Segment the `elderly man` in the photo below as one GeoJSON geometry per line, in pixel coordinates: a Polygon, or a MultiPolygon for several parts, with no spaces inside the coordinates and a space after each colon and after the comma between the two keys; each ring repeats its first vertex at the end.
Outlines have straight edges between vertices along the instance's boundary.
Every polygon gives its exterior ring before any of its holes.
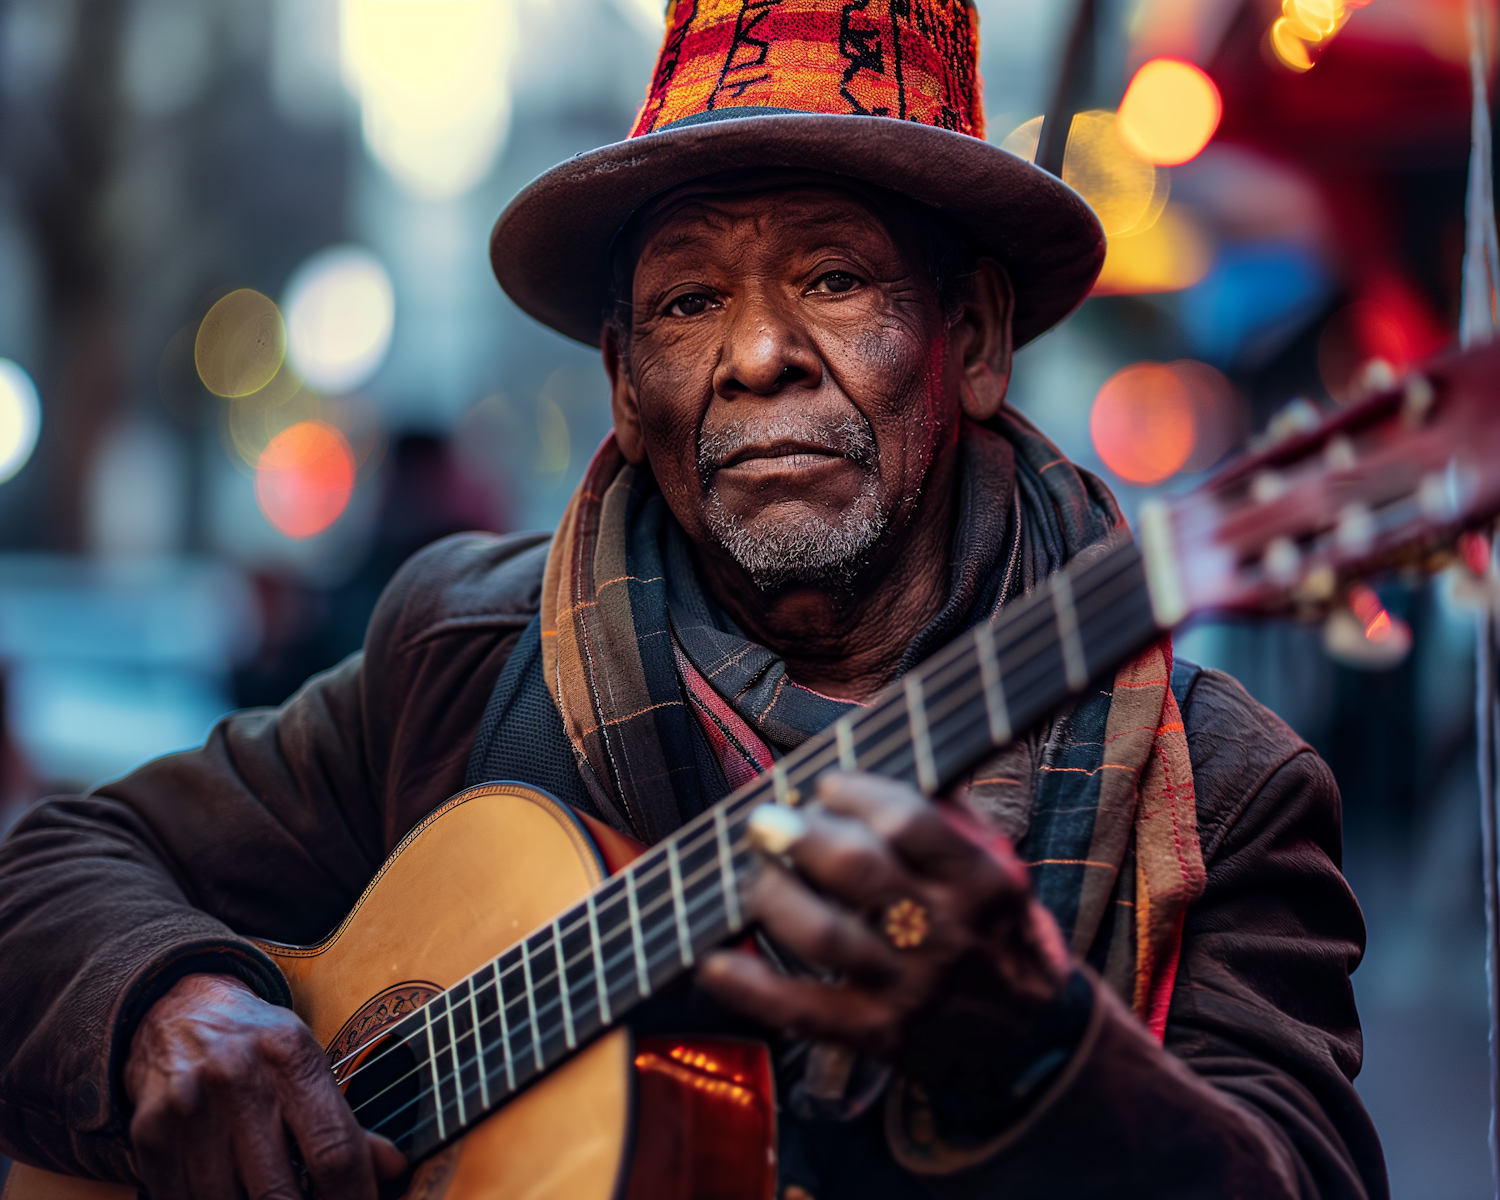
{"type": "MultiPolygon", "coordinates": [[[[143,1184],[154,1198],[294,1195],[289,1138],[323,1197],[366,1200],[406,1166],[391,1145],[356,1125],[272,963],[247,937],[310,943],[334,927],[405,832],[465,782],[521,778],[646,843],[662,837],[1118,528],[1114,500],[1004,403],[1013,346],[1059,321],[1085,294],[1102,258],[1102,236],[1083,203],[1053,178],[981,141],[974,16],[961,0],[676,0],[652,88],[633,139],[562,165],[521,194],[497,225],[492,252],[500,279],[520,305],[563,332],[602,345],[615,423],[555,536],[449,538],[417,556],[386,590],[360,654],[310,682],[280,709],[229,716],[202,748],[155,762],[86,796],[43,803],[0,850],[0,1149],[53,1170],[143,1184]]],[[[1339,800],[1327,769],[1229,678],[1177,662],[1160,646],[982,767],[939,808],[902,785],[864,775],[826,775],[787,861],[762,873],[749,900],[767,952],[720,951],[650,1018],[755,1028],[778,1046],[781,1196],[796,1198],[1101,1195],[1380,1196],[1386,1190],[1378,1142],[1352,1086],[1361,1044],[1348,978],[1363,948],[1362,918],[1339,872],[1339,800]],[[906,941],[872,917],[894,878],[923,897],[927,925],[906,941]],[[1174,878],[1163,886],[1149,868],[1161,805],[1182,800],[1170,837],[1174,878]]]]}

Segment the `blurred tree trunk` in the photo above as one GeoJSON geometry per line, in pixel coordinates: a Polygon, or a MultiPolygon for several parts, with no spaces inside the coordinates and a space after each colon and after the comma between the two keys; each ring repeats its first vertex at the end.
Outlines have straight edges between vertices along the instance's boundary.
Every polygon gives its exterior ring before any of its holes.
{"type": "Polygon", "coordinates": [[[124,114],[119,85],[120,47],[131,5],[125,0],[74,0],[69,45],[51,93],[43,153],[18,183],[40,268],[44,290],[43,454],[50,487],[41,538],[50,548],[76,551],[83,546],[86,489],[99,438],[122,403],[126,375],[120,338],[107,208],[124,114]]]}

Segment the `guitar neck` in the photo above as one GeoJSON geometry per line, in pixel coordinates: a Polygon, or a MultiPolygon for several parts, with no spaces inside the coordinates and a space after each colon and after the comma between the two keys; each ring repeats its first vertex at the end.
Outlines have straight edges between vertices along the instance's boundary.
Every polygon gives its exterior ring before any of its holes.
{"type": "Polygon", "coordinates": [[[400,1022],[350,1079],[347,1095],[361,1124],[390,1138],[408,1156],[420,1159],[450,1141],[694,965],[700,956],[746,928],[742,896],[760,861],[746,839],[747,817],[761,803],[797,804],[811,795],[819,774],[832,769],[870,772],[909,782],[928,795],[942,791],[990,753],[1037,723],[1163,632],[1155,619],[1141,554],[1128,538],[1088,561],[1071,565],[1027,597],[959,639],[886,691],[875,703],[847,715],[648,852],[572,908],[400,1022]]]}

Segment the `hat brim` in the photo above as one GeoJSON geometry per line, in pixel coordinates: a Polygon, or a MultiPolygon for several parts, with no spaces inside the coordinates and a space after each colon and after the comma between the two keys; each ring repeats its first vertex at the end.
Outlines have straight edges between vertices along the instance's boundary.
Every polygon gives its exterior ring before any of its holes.
{"type": "Polygon", "coordinates": [[[1104,262],[1105,233],[1085,200],[1055,176],[996,146],[949,130],[883,117],[789,113],[684,124],[580,154],[540,176],[515,197],[498,219],[491,236],[491,262],[502,288],[524,311],[554,329],[587,345],[599,345],[609,287],[607,258],[614,235],[641,204],[668,189],[719,172],[738,169],[799,168],[846,176],[894,191],[938,210],[968,236],[976,253],[995,258],[1008,270],[1015,293],[1014,338],[1017,347],[1047,331],[1075,310],[1089,292],[1104,262]]]}

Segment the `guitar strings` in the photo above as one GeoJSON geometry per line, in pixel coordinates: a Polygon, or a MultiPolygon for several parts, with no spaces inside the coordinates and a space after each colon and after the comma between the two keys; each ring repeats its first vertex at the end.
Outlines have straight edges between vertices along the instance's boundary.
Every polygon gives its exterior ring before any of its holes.
{"type": "MultiPolygon", "coordinates": [[[[555,978],[558,982],[559,993],[558,998],[550,1001],[536,1011],[538,1026],[542,1023],[544,1017],[549,1018],[546,1034],[540,1036],[539,1040],[544,1041],[556,1037],[558,1030],[550,1019],[550,1012],[561,1005],[561,991],[566,982],[567,969],[592,953],[592,945],[589,950],[580,955],[565,960],[562,975],[555,969],[538,979],[531,989],[532,994],[540,986],[549,982],[555,978]]],[[[1090,610],[1097,610],[1108,606],[1114,595],[1106,596],[1100,593],[1118,593],[1121,589],[1106,585],[1118,583],[1118,577],[1123,571],[1110,571],[1107,580],[1089,581],[1090,585],[1086,594],[1080,595],[1078,609],[1083,610],[1085,598],[1096,602],[1086,606],[1090,610]]],[[[1014,657],[1016,649],[1029,650],[1036,640],[1034,636],[1022,639],[1022,644],[1017,647],[1015,638],[1008,644],[1005,651],[999,656],[1006,667],[1006,675],[1014,682],[1017,676],[1022,674],[1025,666],[1030,665],[1035,659],[1035,653],[1028,653],[1021,663],[1012,665],[1009,660],[1014,657]]],[[[797,757],[806,757],[808,761],[794,766],[783,760],[784,768],[788,768],[789,776],[792,769],[797,769],[798,783],[802,774],[820,771],[824,764],[821,760],[831,760],[835,757],[830,746],[818,747],[808,746],[809,750],[821,750],[821,753],[797,757]]],[[[903,736],[888,739],[860,755],[861,760],[880,752],[880,757],[867,765],[878,771],[888,768],[891,755],[887,749],[893,741],[900,743],[896,750],[906,749],[909,743],[903,732],[903,736]]],[[[861,725],[868,724],[880,725],[880,716],[887,715],[898,706],[902,697],[898,695],[879,708],[863,714],[867,719],[860,722],[861,725]]],[[[970,647],[960,645],[960,652],[948,663],[936,662],[930,676],[935,680],[948,673],[956,663],[962,664],[970,647]]],[[[382,1094],[419,1071],[425,1070],[428,1065],[437,1066],[430,1056],[428,1060],[389,1085],[379,1093],[363,1102],[360,1107],[364,1107],[382,1094]]],[[[705,828],[695,832],[679,853],[692,854],[703,846],[705,839],[703,835],[711,831],[705,828]]],[[[414,1030],[410,1035],[394,1045],[377,1058],[385,1057],[385,1053],[395,1052],[402,1047],[412,1048],[415,1056],[415,1050],[411,1042],[427,1032],[426,1025],[420,1030],[414,1030]]],[[[765,785],[763,781],[761,786],[753,793],[742,798],[735,804],[725,803],[726,812],[739,810],[747,806],[750,801],[756,798],[756,793],[765,791],[765,785]]],[[[564,929],[560,922],[554,922],[557,931],[551,935],[554,940],[579,930],[582,920],[574,920],[564,929]]],[[[967,688],[963,698],[953,700],[945,707],[950,709],[971,701],[982,692],[982,689],[967,688]]],[[[630,958],[634,945],[633,940],[631,946],[612,957],[606,967],[606,978],[612,968],[618,966],[622,959],[630,958]]],[[[692,887],[697,885],[705,874],[716,869],[716,862],[706,866],[689,878],[687,886],[692,887]]],[[[1035,606],[1043,620],[1042,625],[1055,623],[1055,612],[1048,613],[1048,606],[1039,602],[1035,606]]],[[[436,1078],[437,1082],[426,1090],[418,1099],[424,1098],[443,1084],[450,1082],[457,1071],[436,1078]]],[[[666,905],[670,898],[664,894],[645,909],[644,915],[654,915],[656,911],[666,905]]],[[[480,994],[492,984],[486,983],[475,987],[475,981],[485,968],[482,968],[464,981],[470,983],[471,989],[480,994]]],[[[659,878],[663,864],[658,862],[640,878],[643,883],[655,878],[659,878]]],[[[596,995],[586,998],[579,1011],[583,1015],[598,1007],[596,995]]],[[[498,1022],[499,1016],[498,1012],[492,1017],[486,1018],[473,1033],[476,1044],[484,1026],[498,1022]]],[[[1096,611],[1090,611],[1086,613],[1080,612],[1082,623],[1092,625],[1096,611]]],[[[1015,625],[1035,624],[1035,622],[1019,620],[1024,615],[1018,613],[1011,627],[1007,628],[1005,632],[1011,632],[1015,625]]],[[[459,1071],[472,1066],[478,1059],[477,1055],[460,1064],[459,1071]]],[[[496,993],[497,1006],[504,1002],[504,988],[497,986],[496,993]]],[[[503,979],[511,974],[518,968],[514,964],[499,976],[503,979]]],[[[694,907],[699,907],[708,897],[702,897],[692,903],[694,907]]],[[[372,1059],[370,1063],[361,1064],[360,1072],[372,1066],[376,1059],[372,1059]]],[[[965,671],[967,678],[972,679],[973,669],[970,665],[965,671]]],[[[617,905],[622,897],[616,896],[610,903],[611,907],[617,905]]],[[[451,1015],[452,1008],[450,996],[447,1015],[451,1015]]],[[[1094,566],[1100,565],[1107,560],[1097,560],[1094,566]]],[[[1127,562],[1123,567],[1128,568],[1133,563],[1127,562]]],[[[522,1029],[531,1022],[522,1022],[522,1029]]],[[[515,1005],[506,1004],[507,1010],[515,1005]]],[[[1045,598],[1045,593],[1041,593],[1039,598],[1045,598]]],[[[539,953],[546,953],[544,946],[539,953]]],[[[737,853],[732,850],[731,859],[737,853]]],[[[569,988],[570,996],[575,989],[569,988]]],[[[906,725],[904,718],[900,723],[906,725]]],[[[661,955],[652,956],[653,960],[661,955]]],[[[493,962],[487,965],[493,967],[493,962]]],[[[649,938],[650,932],[645,935],[649,938]]]]}
{"type": "MultiPolygon", "coordinates": [[[[434,1083],[385,1120],[389,1120],[401,1115],[414,1104],[431,1099],[435,1106],[434,1111],[411,1128],[408,1135],[414,1139],[427,1132],[438,1120],[438,1106],[445,1112],[457,1107],[461,1097],[466,1110],[469,1100],[481,1088],[478,1081],[465,1086],[462,1075],[475,1069],[484,1072],[487,1053],[475,1038],[473,1054],[465,1057],[454,1070],[443,1073],[434,1083]],[[444,1099],[443,1088],[453,1088],[454,1096],[444,1099]]],[[[687,906],[695,935],[699,932],[698,911],[714,896],[710,893],[691,900],[687,906]]],[[[547,1030],[540,1035],[543,1042],[556,1039],[560,1032],[555,1022],[549,1022],[547,1030]]],[[[674,957],[672,946],[665,946],[651,957],[653,965],[661,959],[674,957]]],[[[460,1056],[452,1052],[453,1042],[445,1048],[455,1061],[460,1056]]],[[[543,1011],[557,1007],[559,1000],[548,1003],[543,1011]]],[[[722,912],[715,911],[711,916],[722,918],[722,912]]],[[[703,871],[714,870],[712,864],[703,871]]],[[[540,1010],[537,1019],[542,1020],[540,1010]]],[[[586,1003],[585,1010],[592,1006],[586,1003]]]]}
{"type": "MultiPolygon", "coordinates": [[[[1019,699],[1018,691],[1029,691],[1024,682],[1025,669],[1044,656],[1035,649],[1037,641],[1045,641],[1047,648],[1056,645],[1056,639],[1050,635],[1056,623],[1056,608],[1045,602],[1051,594],[1048,589],[1032,594],[1032,604],[1023,606],[1029,611],[1015,612],[1013,618],[1001,632],[1011,635],[1003,651],[996,649],[1013,697],[1019,699]],[[1014,688],[1017,681],[1022,681],[1022,689],[1014,688]],[[1011,662],[1019,654],[1022,660],[1018,663],[1011,662]]],[[[905,696],[899,692],[880,705],[860,714],[858,726],[890,724],[901,727],[871,748],[861,748],[860,760],[875,758],[874,762],[860,765],[883,773],[893,755],[910,750],[909,715],[897,712],[905,707],[905,696]]],[[[1110,554],[1087,565],[1096,569],[1111,564],[1116,570],[1080,572],[1080,585],[1085,583],[1085,576],[1105,574],[1105,579],[1090,578],[1080,592],[1076,606],[1080,626],[1091,625],[1100,610],[1109,608],[1121,590],[1117,583],[1139,561],[1130,556],[1110,554]]],[[[941,692],[944,684],[950,682],[958,667],[958,683],[972,683],[975,672],[972,662],[975,638],[971,637],[957,640],[952,654],[939,656],[922,675],[924,691],[941,692]]],[[[530,990],[533,995],[542,986],[556,979],[558,983],[558,995],[535,1012],[539,1042],[555,1039],[560,1031],[550,1012],[561,1006],[569,968],[592,955],[593,946],[588,949],[576,956],[564,959],[561,971],[555,968],[535,981],[530,990]],[[545,1033],[540,1029],[545,1017],[547,1027],[545,1033]]],[[[802,783],[805,775],[818,773],[837,759],[834,746],[806,746],[813,753],[794,756],[807,761],[793,763],[784,759],[782,765],[789,782],[802,783]],[[794,769],[798,778],[791,779],[794,769]]],[[[954,709],[965,706],[983,694],[983,688],[955,686],[937,703],[928,708],[929,719],[935,724],[943,721],[954,709]]],[[[703,848],[708,836],[717,832],[708,828],[712,814],[711,810],[701,818],[704,828],[697,830],[684,829],[681,833],[691,835],[685,839],[679,834],[679,857],[689,855],[703,848]]],[[[419,1102],[453,1081],[464,1071],[481,1062],[483,1051],[481,1047],[478,1052],[461,1063],[452,1071],[439,1077],[434,1070],[435,1083],[427,1087],[413,1102],[419,1102]]],[[[496,982],[476,985],[475,980],[486,968],[482,968],[449,991],[467,981],[475,995],[494,985],[496,989],[496,1005],[505,1004],[504,989],[499,982],[519,968],[514,964],[502,973],[496,973],[496,982]]],[[[350,1078],[370,1068],[381,1058],[404,1047],[411,1048],[411,1042],[428,1031],[426,1026],[416,1030],[352,1073],[350,1078]]],[[[499,1022],[499,1011],[490,1017],[461,1035],[454,1031],[453,1040],[443,1047],[456,1060],[450,1049],[460,1036],[469,1036],[477,1046],[484,1027],[499,1022]]],[[[547,931],[555,945],[569,934],[579,932],[587,917],[572,920],[565,928],[558,920],[553,923],[554,929],[547,931]]],[[[363,1108],[414,1074],[437,1065],[432,1056],[426,1061],[360,1104],[359,1108],[363,1108]]],[[[721,870],[717,858],[682,881],[685,891],[696,887],[707,875],[721,870]]],[[[744,808],[768,787],[763,779],[753,793],[741,798],[738,803],[723,802],[726,813],[744,808]]],[[[575,1011],[586,1018],[600,1008],[595,988],[591,990],[575,1011]]],[[[613,955],[605,966],[605,976],[631,956],[634,948],[633,939],[631,946],[613,955]]],[[[661,895],[641,912],[642,922],[671,901],[670,895],[661,895]]],[[[715,897],[712,892],[687,901],[684,916],[692,920],[692,912],[715,897]]],[[[642,885],[659,878],[666,863],[659,860],[638,878],[642,885]]],[[[952,734],[933,746],[934,754],[940,753],[953,740],[952,734]]],[[[746,844],[738,837],[730,856],[732,861],[746,844]]],[[[624,897],[616,895],[605,907],[616,907],[624,897]]],[[[672,953],[672,947],[651,956],[655,960],[672,953]]],[[[1126,580],[1126,591],[1139,583],[1135,580],[1126,580]]],[[[445,1016],[451,1019],[452,1006],[450,997],[445,1016]]],[[[569,998],[579,987],[567,987],[569,998]]],[[[522,1023],[522,1028],[531,1023],[528,1019],[522,1023]]],[[[473,1091],[475,1084],[463,1091],[473,1091]]],[[[398,1114],[388,1114],[387,1121],[398,1114]]],[[[538,951],[545,955],[546,946],[538,951]]]]}
{"type": "MultiPolygon", "coordinates": [[[[461,1062],[457,1061],[462,1051],[456,1051],[458,1040],[457,1036],[442,1048],[457,1064],[454,1069],[441,1075],[433,1071],[434,1082],[395,1112],[387,1115],[374,1129],[402,1114],[414,1104],[433,1097],[436,1105],[433,1113],[411,1127],[407,1135],[414,1139],[438,1120],[437,1108],[446,1111],[449,1107],[456,1107],[461,1100],[466,1111],[468,1098],[482,1086],[479,1081],[465,1086],[462,1079],[463,1073],[476,1067],[484,1073],[486,1051],[479,1043],[477,1036],[472,1038],[475,1052],[461,1062]],[[442,1094],[442,1088],[452,1085],[455,1094],[452,1100],[444,1101],[442,1094]]],[[[687,902],[685,916],[692,926],[695,937],[701,932],[694,910],[701,909],[704,904],[714,898],[713,893],[708,893],[687,902]]],[[[555,1022],[549,1022],[545,1032],[538,1029],[538,1041],[542,1043],[556,1039],[561,1032],[555,1022]]],[[[650,957],[653,966],[661,959],[674,957],[674,947],[666,946],[650,957]]],[[[537,1011],[537,1023],[541,1025],[544,1015],[560,1005],[560,996],[537,1011]]],[[[706,873],[716,870],[718,864],[709,864],[691,877],[694,884],[706,873]]],[[[596,997],[590,996],[579,1011],[587,1013],[595,1004],[596,997]]],[[[730,857],[737,855],[742,845],[737,838],[736,845],[730,857]]],[[[710,916],[722,918],[723,913],[717,911],[710,916]]],[[[559,989],[567,980],[559,979],[559,989]]],[[[721,932],[715,930],[715,941],[721,932]]],[[[628,950],[620,957],[628,957],[628,950]]],[[[497,997],[497,1002],[503,998],[503,994],[497,997]]],[[[435,1068],[436,1062],[428,1060],[435,1068]]]]}
{"type": "MultiPolygon", "coordinates": [[[[997,646],[997,656],[1008,678],[1022,677],[1025,668],[1036,656],[1033,651],[1037,633],[1047,633],[1055,623],[1055,613],[1044,603],[1049,592],[1036,592],[1008,615],[1009,619],[1001,632],[1013,635],[1002,650],[997,646]],[[1018,650],[1024,654],[1021,663],[1011,664],[1018,650]]],[[[905,743],[909,726],[907,716],[896,717],[897,708],[905,709],[904,695],[889,697],[886,703],[859,715],[858,727],[890,725],[898,726],[897,732],[880,743],[859,753],[858,759],[879,755],[870,766],[884,766],[891,743],[905,743]]],[[[819,774],[836,756],[825,735],[807,745],[805,752],[789,755],[781,764],[793,784],[801,784],[803,774],[819,774]]],[[[938,655],[923,674],[933,683],[939,685],[957,668],[962,668],[964,678],[972,682],[974,669],[972,663],[973,637],[957,640],[950,655],[938,655]]],[[[1104,588],[1099,585],[1114,583],[1132,564],[1128,556],[1109,555],[1088,565],[1097,568],[1112,565],[1116,567],[1104,580],[1089,581],[1086,592],[1081,589],[1080,608],[1085,600],[1097,597],[1104,588]]],[[[701,848],[711,816],[711,811],[692,823],[678,835],[687,838],[686,854],[701,848]],[[693,824],[702,824],[704,828],[694,831],[693,824]]],[[[643,875],[640,870],[644,863],[632,864],[642,884],[654,881],[665,867],[664,856],[658,854],[658,861],[643,875]]],[[[559,924],[557,934],[564,937],[579,930],[588,918],[580,914],[564,928],[559,924]]],[[[948,709],[970,701],[982,694],[982,688],[968,690],[949,704],[948,709]]],[[[416,1030],[389,1048],[389,1052],[395,1052],[422,1034],[416,1030]]],[[[770,784],[764,778],[751,785],[756,794],[763,793],[770,784]]],[[[625,897],[617,895],[608,902],[607,907],[616,908],[625,897]]],[[[360,1071],[372,1066],[383,1054],[361,1065],[360,1071]]],[[[503,979],[519,968],[513,965],[500,974],[503,979]]],[[[335,1067],[360,1053],[356,1050],[338,1063],[335,1067]]],[[[476,978],[486,968],[482,967],[468,979],[476,978]]],[[[565,963],[565,968],[578,960],[574,958],[565,963]]],[[[652,909],[666,902],[663,897],[652,909]]],[[[1108,591],[1114,593],[1120,589],[1112,587],[1108,591]]],[[[550,980],[550,973],[543,981],[550,980]]]]}
{"type": "MultiPolygon", "coordinates": [[[[530,990],[533,995],[523,995],[523,999],[534,999],[534,992],[542,985],[556,978],[558,982],[558,997],[537,1009],[535,1014],[538,1027],[538,1041],[543,1042],[556,1037],[559,1031],[550,1017],[552,1011],[562,1004],[562,990],[567,983],[566,973],[568,968],[582,959],[592,954],[592,944],[589,950],[580,955],[564,960],[562,972],[554,970],[538,979],[530,990]],[[545,1021],[547,1025],[546,1033],[542,1033],[540,1026],[545,1021]]],[[[1078,608],[1083,610],[1085,598],[1096,602],[1088,605],[1089,612],[1079,614],[1083,624],[1091,625],[1098,609],[1109,607],[1109,602],[1114,596],[1106,597],[1100,593],[1116,593],[1121,589],[1117,587],[1101,586],[1090,586],[1086,596],[1080,595],[1078,608]]],[[[473,1057],[468,1058],[453,1071],[440,1076],[433,1072],[435,1083],[424,1090],[416,1099],[420,1101],[450,1082],[464,1070],[473,1067],[475,1063],[480,1061],[480,1054],[476,1053],[473,1057]]],[[[425,1070],[427,1066],[436,1067],[436,1063],[431,1056],[436,1051],[430,1051],[428,1060],[395,1081],[380,1093],[362,1103],[360,1107],[364,1107],[390,1088],[419,1071],[425,1070]]],[[[804,769],[797,772],[799,776],[807,769],[820,770],[822,765],[818,760],[829,758],[831,747],[823,747],[823,752],[809,757],[808,763],[798,764],[804,769]]],[[[690,888],[696,886],[706,874],[715,871],[719,865],[717,861],[706,865],[691,876],[684,886],[690,888]]],[[[898,749],[904,749],[909,745],[908,740],[904,736],[896,739],[888,738],[870,751],[860,755],[861,759],[878,751],[885,751],[892,740],[901,742],[898,749]]],[[[606,978],[611,968],[620,964],[621,960],[630,957],[634,947],[633,940],[631,946],[622,950],[611,958],[605,969],[606,978]]],[[[1014,681],[1016,676],[1021,673],[1021,669],[1033,662],[1036,656],[1029,653],[1020,665],[1012,667],[1007,663],[1006,675],[1014,681]]],[[[579,929],[581,922],[575,920],[564,930],[559,921],[554,923],[556,930],[551,936],[555,940],[579,929]]],[[[597,995],[589,995],[579,1007],[579,1015],[585,1015],[599,1008],[597,995]]],[[[1036,640],[1032,637],[1024,639],[1022,647],[1016,647],[1014,639],[1007,647],[1001,659],[1009,659],[1017,648],[1030,650],[1030,644],[1036,640]]],[[[478,1036],[486,1025],[498,1022],[499,1016],[498,1011],[493,1017],[485,1019],[478,1028],[468,1032],[478,1048],[478,1036]]],[[[690,854],[703,847],[704,840],[703,836],[694,836],[680,853],[690,854]]],[[[969,687],[964,698],[953,700],[945,707],[949,709],[970,701],[980,693],[974,689],[969,687]]],[[[644,910],[645,915],[654,915],[655,911],[668,903],[669,897],[664,895],[660,897],[644,910]]],[[[875,762],[869,765],[878,771],[889,766],[890,753],[885,753],[875,762]]],[[[463,982],[469,982],[472,990],[477,994],[492,986],[488,983],[475,987],[474,981],[484,968],[463,982]]],[[[755,798],[754,794],[741,798],[740,803],[732,805],[726,804],[726,811],[741,809],[747,805],[749,801],[755,798]]],[[[686,907],[690,909],[701,908],[702,904],[712,898],[712,893],[695,899],[686,907]]],[[[399,1045],[410,1046],[412,1040],[427,1032],[425,1025],[422,1031],[414,1031],[409,1038],[403,1040],[399,1045]]],[[[1122,571],[1111,571],[1108,580],[1099,580],[1099,584],[1114,584],[1122,571]]],[[[642,882],[660,876],[660,863],[643,877],[642,882]]],[[[497,1006],[504,1003],[504,988],[496,985],[496,1000],[497,1006]]],[[[1037,604],[1043,616],[1048,618],[1047,623],[1055,620],[1055,613],[1047,614],[1045,605],[1037,604]]],[[[653,963],[664,955],[670,955],[672,951],[669,946],[666,950],[652,956],[653,963]]],[[[961,647],[961,653],[954,657],[960,661],[967,656],[968,647],[961,647]]],[[[934,670],[930,675],[935,681],[948,671],[934,670]]],[[[444,1015],[451,1018],[452,1012],[451,995],[444,1015]]],[[[881,708],[888,711],[898,706],[889,702],[881,708]]],[[[517,968],[513,964],[500,978],[510,974],[517,968]]],[[[940,668],[944,666],[951,668],[955,663],[950,662],[946,664],[939,663],[934,665],[940,668]]],[[[731,860],[737,854],[739,847],[737,838],[736,849],[731,851],[731,860]]],[[[877,711],[865,715],[876,716],[876,720],[870,723],[879,724],[877,711]]],[[[457,1055],[451,1054],[451,1042],[443,1048],[450,1051],[450,1056],[456,1059],[457,1055]]],[[[968,667],[965,672],[967,677],[972,678],[972,667],[968,667]]],[[[522,1023],[521,1029],[532,1022],[527,1020],[522,1023]]],[[[611,904],[617,904],[620,898],[616,896],[611,904]]],[[[362,1064],[361,1071],[372,1064],[362,1064]]],[[[473,1090],[472,1086],[465,1090],[465,1094],[473,1090]]],[[[570,997],[575,988],[568,988],[570,997]]],[[[756,791],[765,791],[764,785],[756,791]]],[[[709,831],[699,830],[699,835],[709,831]]],[[[506,1004],[507,1010],[514,1005],[506,1004]]],[[[545,953],[545,946],[539,953],[545,953]]],[[[1126,568],[1133,564],[1125,563],[1126,568]]],[[[645,936],[650,937],[649,931],[645,936]]]]}

